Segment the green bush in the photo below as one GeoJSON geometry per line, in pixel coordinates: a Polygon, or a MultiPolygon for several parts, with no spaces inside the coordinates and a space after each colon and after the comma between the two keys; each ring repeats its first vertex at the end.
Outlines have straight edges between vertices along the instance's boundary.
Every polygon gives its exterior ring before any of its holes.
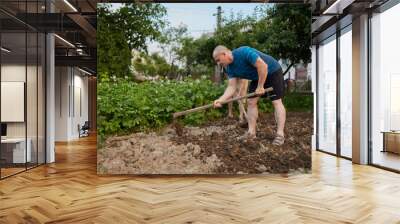
{"type": "MultiPolygon", "coordinates": [[[[175,81],[165,80],[154,82],[136,83],[120,79],[115,82],[98,82],[98,99],[97,103],[98,107],[98,133],[102,140],[105,136],[117,134],[125,134],[133,132],[161,128],[172,121],[172,113],[189,109],[211,103],[221,95],[223,94],[226,84],[219,86],[214,85],[211,81],[204,78],[194,80],[190,79],[183,81],[175,81]]],[[[221,109],[215,110],[208,110],[187,115],[179,119],[185,124],[198,125],[210,120],[222,117],[226,114],[226,106],[221,109]]],[[[288,111],[312,111],[313,105],[312,96],[289,94],[284,99],[284,103],[288,111]]],[[[261,100],[259,104],[260,111],[265,112],[272,112],[273,110],[270,100],[261,100]]],[[[233,107],[237,110],[237,106],[233,107]]]]}
{"type": "MultiPolygon", "coordinates": [[[[295,93],[288,93],[284,96],[283,101],[283,103],[287,111],[294,112],[311,112],[313,109],[313,96],[294,92],[295,93]]],[[[258,104],[259,110],[262,112],[273,112],[273,109],[272,102],[269,100],[260,99],[258,104]]]]}
{"type": "Polygon", "coordinates": [[[284,97],[284,104],[287,111],[309,112],[313,112],[313,97],[314,96],[305,94],[293,92],[288,94],[284,97]]]}
{"type": "MultiPolygon", "coordinates": [[[[98,131],[100,136],[115,134],[120,134],[150,129],[159,128],[172,121],[172,113],[211,103],[224,92],[224,86],[216,86],[212,84],[210,80],[202,79],[182,81],[169,81],[171,80],[153,82],[137,83],[121,80],[117,82],[98,82],[98,131]]],[[[214,118],[222,116],[224,112],[223,110],[216,110],[212,112],[202,113],[195,113],[185,117],[183,120],[186,124],[199,124],[205,121],[209,118],[214,118]]]]}

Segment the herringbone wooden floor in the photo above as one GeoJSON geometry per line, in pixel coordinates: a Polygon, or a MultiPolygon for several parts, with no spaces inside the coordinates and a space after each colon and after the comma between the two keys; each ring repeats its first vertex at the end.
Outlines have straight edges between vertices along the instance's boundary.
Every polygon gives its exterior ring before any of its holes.
{"type": "Polygon", "coordinates": [[[57,144],[57,163],[40,167],[10,178],[0,181],[0,223],[160,223],[211,223],[215,224],[238,223],[368,223],[376,224],[400,223],[400,175],[371,167],[352,165],[351,162],[318,152],[313,152],[313,173],[287,176],[278,175],[268,176],[247,176],[223,177],[205,176],[175,177],[161,176],[154,177],[112,176],[96,176],[96,139],[91,137],[67,144],[57,144]]]}

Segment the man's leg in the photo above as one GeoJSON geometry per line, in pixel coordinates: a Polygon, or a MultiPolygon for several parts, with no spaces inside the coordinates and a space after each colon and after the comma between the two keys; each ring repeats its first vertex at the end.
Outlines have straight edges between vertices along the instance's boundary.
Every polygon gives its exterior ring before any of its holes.
{"type": "Polygon", "coordinates": [[[258,108],[257,104],[259,99],[259,97],[254,97],[256,98],[249,98],[247,104],[248,102],[248,112],[247,110],[248,126],[249,126],[248,133],[251,135],[256,135],[256,124],[258,116],[258,108]]]}
{"type": "MultiPolygon", "coordinates": [[[[246,99],[243,99],[238,101],[240,114],[239,117],[240,122],[247,122],[246,118],[247,114],[246,114],[244,105],[246,104],[246,99]]],[[[242,80],[240,86],[239,95],[241,96],[245,96],[248,91],[248,80],[242,80]]]]}
{"type": "Polygon", "coordinates": [[[284,106],[282,102],[282,99],[278,99],[273,101],[272,102],[274,108],[274,112],[275,118],[277,125],[277,135],[284,136],[284,128],[286,117],[286,111],[284,106]]]}
{"type": "Polygon", "coordinates": [[[228,116],[229,118],[233,118],[233,103],[231,102],[229,103],[228,104],[228,116]]]}
{"type": "Polygon", "coordinates": [[[239,122],[242,123],[247,122],[246,119],[247,114],[246,113],[244,104],[243,100],[239,100],[238,102],[239,108],[239,122]]]}

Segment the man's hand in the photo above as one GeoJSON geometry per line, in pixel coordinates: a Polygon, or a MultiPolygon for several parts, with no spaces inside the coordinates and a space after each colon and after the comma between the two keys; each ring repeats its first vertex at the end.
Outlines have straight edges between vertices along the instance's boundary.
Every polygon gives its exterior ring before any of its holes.
{"type": "Polygon", "coordinates": [[[262,95],[265,94],[265,90],[264,87],[260,86],[262,87],[258,86],[256,90],[255,89],[255,93],[258,95],[262,95]]]}
{"type": "Polygon", "coordinates": [[[235,94],[236,90],[237,83],[238,78],[230,78],[228,82],[228,85],[224,92],[224,94],[216,100],[215,100],[213,104],[214,108],[218,108],[222,107],[222,103],[227,100],[229,99],[235,94]]]}
{"type": "Polygon", "coordinates": [[[222,107],[221,101],[222,103],[222,101],[218,99],[213,102],[213,106],[214,108],[218,108],[222,107]]]}

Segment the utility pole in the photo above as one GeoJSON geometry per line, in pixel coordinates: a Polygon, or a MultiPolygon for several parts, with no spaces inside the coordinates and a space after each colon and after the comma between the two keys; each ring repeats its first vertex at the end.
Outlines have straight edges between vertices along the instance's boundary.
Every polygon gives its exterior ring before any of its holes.
{"type": "Polygon", "coordinates": [[[217,27],[216,28],[216,32],[219,32],[222,26],[222,8],[223,7],[219,6],[217,8],[217,13],[214,13],[213,16],[216,16],[216,23],[217,27]]]}
{"type": "MultiPolygon", "coordinates": [[[[223,7],[219,6],[217,8],[217,13],[212,15],[215,16],[216,16],[216,25],[217,25],[216,29],[215,34],[218,34],[219,33],[222,26],[222,8],[223,7]]],[[[214,80],[215,83],[220,84],[222,83],[222,68],[220,65],[216,65],[215,67],[214,80]]]]}
{"type": "Polygon", "coordinates": [[[217,18],[216,16],[217,22],[217,32],[221,30],[220,29],[222,24],[222,10],[221,6],[218,6],[217,9],[217,15],[216,13],[217,18]]]}

